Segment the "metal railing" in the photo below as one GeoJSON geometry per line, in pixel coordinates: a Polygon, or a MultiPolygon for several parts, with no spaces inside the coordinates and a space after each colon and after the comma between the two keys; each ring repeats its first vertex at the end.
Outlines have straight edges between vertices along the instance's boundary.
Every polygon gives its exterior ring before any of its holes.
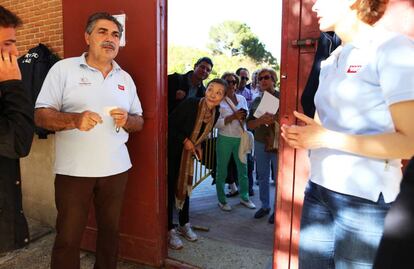
{"type": "Polygon", "coordinates": [[[192,189],[196,188],[201,182],[210,176],[215,168],[216,164],[216,149],[215,151],[218,132],[218,129],[213,129],[209,135],[209,137],[204,141],[202,146],[203,150],[203,155],[201,161],[194,160],[194,170],[193,185],[192,189]]]}

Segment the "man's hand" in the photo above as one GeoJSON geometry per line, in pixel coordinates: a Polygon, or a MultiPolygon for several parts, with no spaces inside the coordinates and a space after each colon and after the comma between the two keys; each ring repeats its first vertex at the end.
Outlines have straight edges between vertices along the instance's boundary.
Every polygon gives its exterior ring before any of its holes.
{"type": "Polygon", "coordinates": [[[185,91],[181,90],[177,90],[176,93],[176,100],[180,100],[184,99],[186,95],[185,91]]]}
{"type": "Polygon", "coordinates": [[[17,59],[16,55],[10,53],[10,52],[1,49],[0,54],[0,82],[10,80],[21,80],[21,74],[18,66],[17,59]]]}
{"type": "Polygon", "coordinates": [[[102,123],[102,119],[99,114],[89,111],[85,111],[79,114],[78,114],[75,120],[75,127],[81,131],[88,131],[94,128],[98,123],[102,123]]]}
{"type": "Polygon", "coordinates": [[[109,113],[110,115],[114,120],[115,125],[117,128],[121,128],[125,126],[127,122],[128,116],[128,112],[120,108],[114,108],[116,109],[112,109],[109,113]]]}

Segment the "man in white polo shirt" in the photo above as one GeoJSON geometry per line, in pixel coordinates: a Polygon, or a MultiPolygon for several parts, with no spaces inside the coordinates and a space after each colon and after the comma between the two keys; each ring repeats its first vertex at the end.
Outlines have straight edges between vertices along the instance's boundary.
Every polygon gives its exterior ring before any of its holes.
{"type": "Polygon", "coordinates": [[[89,205],[93,198],[95,207],[98,232],[97,240],[95,268],[116,268],[118,245],[118,225],[124,192],[128,176],[127,172],[131,166],[129,155],[125,144],[130,132],[139,131],[143,126],[142,109],[133,80],[114,60],[118,53],[120,38],[122,34],[122,25],[113,17],[106,13],[96,13],[88,18],[85,33],[85,40],[88,46],[88,51],[79,57],[65,59],[55,64],[47,75],[36,103],[35,121],[38,126],[56,131],[55,190],[56,207],[58,212],[56,228],[57,232],[52,254],[51,269],[79,269],[79,249],[82,236],[87,220],[89,205]]]}

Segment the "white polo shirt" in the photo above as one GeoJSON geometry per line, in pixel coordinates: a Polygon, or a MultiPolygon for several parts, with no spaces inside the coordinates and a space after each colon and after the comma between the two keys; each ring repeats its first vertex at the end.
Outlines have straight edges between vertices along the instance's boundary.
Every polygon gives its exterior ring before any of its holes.
{"type": "MultiPolygon", "coordinates": [[[[238,120],[234,120],[226,125],[223,120],[228,116],[232,115],[234,112],[226,101],[226,99],[232,104],[236,111],[242,108],[246,110],[246,113],[248,113],[248,109],[247,102],[244,96],[236,94],[237,101],[238,103],[236,107],[230,98],[226,97],[221,101],[220,106],[220,115],[215,127],[218,128],[218,134],[228,137],[240,138],[242,130],[240,124],[238,120]]],[[[245,127],[245,123],[244,124],[245,127]]]]}
{"type": "MultiPolygon", "coordinates": [[[[353,42],[337,48],[326,61],[321,64],[320,82],[315,98],[315,105],[322,124],[327,129],[349,134],[366,135],[380,134],[395,131],[389,107],[393,104],[414,99],[414,42],[406,37],[374,28],[364,39],[353,42]]],[[[399,185],[402,177],[401,170],[401,163],[400,159],[386,160],[364,157],[332,149],[321,148],[311,151],[311,171],[310,180],[331,190],[342,193],[376,201],[382,192],[386,203],[395,200],[399,190],[399,185]]]]}
{"type": "Polygon", "coordinates": [[[48,73],[36,102],[35,108],[53,108],[61,112],[67,112],[80,113],[87,110],[98,113],[103,118],[103,123],[97,125],[89,131],[81,131],[77,129],[56,132],[56,150],[55,173],[65,175],[87,177],[101,177],[113,175],[124,172],[132,166],[127,149],[125,144],[129,136],[127,132],[122,129],[117,134],[115,124],[108,112],[111,108],[118,107],[123,109],[132,114],[142,115],[142,107],[136,92],[136,87],[130,75],[121,69],[118,64],[113,60],[113,70],[104,78],[101,72],[86,64],[85,53],[81,56],[62,60],[55,64],[48,73]]]}

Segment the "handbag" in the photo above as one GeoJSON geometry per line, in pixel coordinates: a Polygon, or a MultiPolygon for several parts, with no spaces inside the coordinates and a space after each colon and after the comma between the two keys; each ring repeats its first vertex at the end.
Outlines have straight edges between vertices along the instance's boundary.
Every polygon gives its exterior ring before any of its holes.
{"type": "Polygon", "coordinates": [[[268,128],[269,131],[265,141],[265,152],[270,152],[277,153],[278,149],[279,131],[279,125],[276,121],[275,123],[271,124],[268,128]]]}
{"type": "MultiPolygon", "coordinates": [[[[241,162],[245,164],[247,164],[247,154],[251,152],[254,146],[254,134],[249,131],[245,129],[243,124],[239,119],[238,121],[242,129],[241,135],[240,138],[240,143],[238,151],[238,156],[241,162]]],[[[231,105],[226,96],[225,100],[232,110],[234,114],[236,111],[232,104],[231,105]]]]}

